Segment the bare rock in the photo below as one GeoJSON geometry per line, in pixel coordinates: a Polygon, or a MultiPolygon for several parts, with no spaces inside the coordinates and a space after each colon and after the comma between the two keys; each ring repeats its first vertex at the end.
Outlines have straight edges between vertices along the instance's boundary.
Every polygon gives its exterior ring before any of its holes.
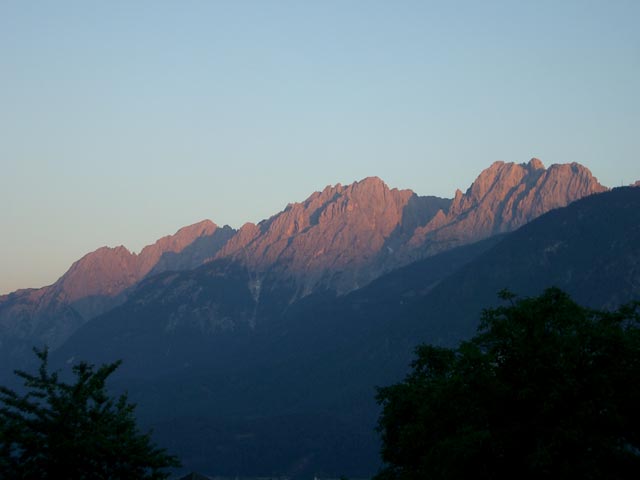
{"type": "Polygon", "coordinates": [[[0,297],[0,330],[15,339],[28,338],[32,341],[47,341],[53,348],[70,335],[82,323],[114,306],[123,299],[127,291],[147,276],[167,271],[192,269],[210,260],[223,260],[248,270],[252,294],[257,302],[265,285],[274,285],[280,282],[295,286],[294,300],[318,289],[329,289],[344,293],[362,286],[388,271],[420,258],[497,234],[514,230],[551,209],[562,207],[579,198],[606,190],[591,174],[588,169],[576,163],[546,167],[536,158],[525,164],[496,162],[480,174],[466,192],[456,191],[453,199],[419,196],[410,190],[391,189],[378,177],[370,177],[346,186],[336,184],[314,193],[303,202],[290,204],[281,212],[258,224],[246,223],[237,232],[229,227],[218,228],[213,222],[205,221],[181,229],[173,235],[164,237],[135,255],[122,246],[114,248],[104,247],[81,258],[53,285],[35,290],[23,290],[0,297]],[[261,281],[268,274],[270,282],[261,281]]]}
{"type": "MultiPolygon", "coordinates": [[[[175,235],[163,237],[152,245],[145,247],[138,256],[122,246],[112,247],[102,247],[76,261],[64,275],[52,285],[38,289],[19,290],[0,298],[0,328],[11,335],[15,339],[28,338],[39,343],[45,343],[54,348],[70,335],[75,329],[91,318],[113,307],[123,300],[123,293],[138,282],[156,266],[164,256],[171,253],[176,254],[183,252],[199,240],[211,238],[219,229],[212,221],[205,221],[180,229],[175,235]]],[[[226,227],[228,239],[236,232],[226,227]]],[[[208,257],[214,256],[217,250],[209,252],[208,257]]]]}
{"type": "Polygon", "coordinates": [[[582,197],[607,190],[596,179],[587,168],[576,163],[553,165],[546,170],[540,160],[534,158],[527,164],[496,162],[483,171],[464,194],[458,191],[448,212],[438,215],[422,228],[418,228],[404,252],[415,257],[434,253],[467,243],[474,242],[493,235],[514,230],[552,209],[562,207],[582,197]]]}
{"type": "Polygon", "coordinates": [[[246,226],[218,253],[218,258],[233,257],[259,273],[274,267],[285,276],[295,278],[300,286],[300,295],[304,295],[316,288],[331,288],[341,291],[351,290],[371,280],[381,273],[384,267],[379,258],[388,242],[404,234],[408,239],[407,228],[412,233],[416,225],[424,223],[442,208],[447,208],[450,201],[446,199],[419,197],[410,190],[391,189],[378,177],[370,177],[346,186],[339,185],[328,186],[320,192],[316,192],[303,202],[289,204],[285,210],[256,226],[246,226]]]}

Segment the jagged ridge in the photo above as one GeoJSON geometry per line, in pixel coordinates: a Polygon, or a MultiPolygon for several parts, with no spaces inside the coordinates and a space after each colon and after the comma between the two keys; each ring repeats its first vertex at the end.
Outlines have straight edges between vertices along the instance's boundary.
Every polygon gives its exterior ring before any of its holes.
{"type": "Polygon", "coordinates": [[[186,268],[194,268],[215,253],[211,248],[188,251],[198,240],[206,242],[205,247],[210,247],[211,240],[220,237],[227,239],[235,232],[229,227],[218,228],[212,221],[207,220],[179,229],[174,235],[166,236],[146,247],[138,254],[131,252],[123,246],[113,248],[102,247],[86,255],[72,265],[62,277],[52,285],[38,289],[19,290],[0,299],[0,325],[2,336],[17,339],[27,339],[38,344],[45,343],[54,349],[81,325],[90,319],[120,303],[122,294],[141,280],[153,269],[157,272],[170,267],[179,268],[181,264],[186,268]],[[190,254],[182,258],[178,254],[186,251],[190,254]]]}
{"type": "Polygon", "coordinates": [[[300,295],[305,295],[318,288],[328,288],[340,291],[348,291],[367,283],[384,271],[385,266],[381,258],[388,242],[403,243],[417,225],[425,224],[439,209],[447,208],[451,200],[434,197],[419,197],[410,190],[391,189],[378,177],[370,177],[347,186],[338,185],[326,187],[322,192],[316,192],[303,202],[288,205],[284,211],[257,225],[245,224],[229,243],[217,253],[217,258],[232,258],[259,272],[275,268],[283,275],[295,278],[301,287],[300,295]]]}
{"type": "Polygon", "coordinates": [[[0,298],[0,341],[9,337],[57,345],[88,319],[116,305],[127,291],[147,276],[170,270],[190,270],[212,259],[235,262],[250,270],[251,290],[257,302],[260,295],[263,277],[269,276],[271,288],[278,288],[278,283],[293,285],[292,301],[315,291],[325,289],[345,293],[361,287],[386,272],[421,258],[500,233],[513,230],[551,209],[560,207],[585,196],[605,190],[584,166],[577,164],[553,165],[547,170],[537,158],[526,164],[496,162],[481,173],[465,193],[457,191],[453,200],[434,197],[420,197],[410,190],[390,189],[380,178],[372,177],[344,186],[338,184],[313,194],[303,202],[290,204],[285,210],[258,224],[246,224],[237,232],[228,227],[219,228],[209,220],[179,230],[175,235],[164,237],[135,255],[122,246],[114,248],[103,247],[77,261],[54,285],[36,290],[23,290],[0,298]]]}
{"type": "Polygon", "coordinates": [[[421,256],[432,254],[501,233],[512,231],[552,209],[563,207],[574,201],[589,195],[605,191],[606,187],[602,186],[587,168],[577,163],[552,165],[547,170],[539,159],[534,158],[527,164],[495,162],[488,169],[484,170],[464,194],[458,190],[448,211],[441,211],[424,227],[418,228],[408,244],[408,252],[418,251],[421,256]]]}

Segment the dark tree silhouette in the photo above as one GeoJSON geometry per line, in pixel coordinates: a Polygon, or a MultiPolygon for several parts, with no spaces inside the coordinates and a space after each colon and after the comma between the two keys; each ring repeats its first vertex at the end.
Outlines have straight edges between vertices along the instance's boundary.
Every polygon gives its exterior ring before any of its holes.
{"type": "Polygon", "coordinates": [[[517,299],[505,290],[499,294],[510,305],[484,311],[478,335],[453,350],[426,345],[419,347],[410,373],[403,382],[379,389],[377,399],[383,408],[378,427],[383,439],[382,457],[385,464],[376,479],[464,479],[540,478],[625,479],[637,478],[640,467],[640,328],[639,302],[612,312],[595,311],[579,306],[560,290],[552,287],[536,298],[517,299]]]}
{"type": "Polygon", "coordinates": [[[114,399],[107,395],[105,381],[119,367],[120,361],[96,368],[86,363],[81,363],[73,367],[76,383],[69,384],[60,380],[57,373],[48,372],[48,351],[34,349],[41,363],[38,372],[34,375],[21,371],[15,373],[23,379],[27,394],[19,394],[5,387],[0,387],[0,478],[29,479],[162,479],[168,476],[164,469],[179,465],[178,460],[153,444],[149,434],[143,434],[138,431],[133,413],[135,406],[127,401],[126,394],[114,399]]]}

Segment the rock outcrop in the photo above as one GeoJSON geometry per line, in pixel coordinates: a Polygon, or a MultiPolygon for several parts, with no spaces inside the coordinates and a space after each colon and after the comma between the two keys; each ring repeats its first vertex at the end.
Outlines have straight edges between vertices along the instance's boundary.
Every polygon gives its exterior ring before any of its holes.
{"type": "Polygon", "coordinates": [[[440,209],[448,209],[451,200],[434,197],[419,197],[410,190],[391,189],[379,178],[371,177],[347,186],[329,186],[320,192],[316,192],[303,202],[290,204],[284,211],[256,225],[247,224],[217,253],[217,258],[233,258],[259,273],[274,269],[284,276],[294,278],[300,289],[298,294],[302,296],[318,288],[329,288],[342,292],[352,290],[370,281],[384,271],[385,265],[381,259],[389,243],[400,244],[407,240],[417,225],[426,224],[440,209]]]}
{"type": "Polygon", "coordinates": [[[151,245],[145,246],[139,254],[133,253],[123,246],[113,247],[102,247],[86,255],[76,262],[70,268],[53,286],[59,294],[61,300],[72,303],[80,299],[92,296],[103,296],[112,297],[116,296],[146,276],[158,263],[162,257],[168,253],[177,253],[181,252],[199,238],[211,236],[218,228],[213,222],[207,220],[182,228],[176,234],[163,237],[151,245]]]}
{"type": "Polygon", "coordinates": [[[36,290],[22,290],[0,298],[0,340],[28,338],[35,343],[46,342],[54,348],[82,323],[118,304],[129,290],[145,278],[170,270],[191,270],[211,260],[222,261],[220,265],[234,265],[245,269],[250,281],[249,289],[256,303],[266,289],[275,289],[289,297],[280,301],[284,304],[319,290],[330,290],[342,294],[363,286],[382,274],[421,258],[498,234],[514,230],[542,214],[588,195],[606,190],[585,167],[578,164],[553,165],[546,170],[541,161],[533,158],[528,164],[496,162],[481,173],[464,194],[458,190],[452,200],[435,197],[420,197],[410,190],[390,189],[380,178],[372,177],[344,186],[338,184],[314,193],[303,202],[290,204],[283,211],[256,225],[249,222],[236,232],[229,227],[218,228],[213,222],[206,221],[181,229],[175,235],[164,237],[136,254],[121,246],[114,248],[103,247],[81,258],[52,286],[36,290]]]}
{"type": "Polygon", "coordinates": [[[164,237],[136,254],[121,246],[113,248],[103,247],[82,257],[54,284],[43,288],[20,290],[0,298],[0,329],[15,339],[29,338],[54,348],[81,324],[120,303],[126,290],[136,284],[154,269],[158,272],[169,269],[194,268],[217,253],[216,244],[231,237],[235,232],[229,227],[218,228],[213,222],[206,220],[196,224],[182,228],[176,234],[164,237]]]}
{"type": "Polygon", "coordinates": [[[540,160],[534,158],[527,164],[496,162],[481,173],[464,194],[458,190],[453,200],[431,197],[421,197],[409,190],[389,189],[381,179],[373,177],[345,186],[339,184],[315,193],[303,202],[291,204],[282,212],[256,225],[247,223],[217,254],[217,258],[231,258],[249,267],[258,278],[266,272],[277,272],[278,276],[294,283],[298,289],[296,295],[303,296],[317,289],[329,289],[344,293],[360,287],[386,272],[415,260],[455,247],[514,230],[551,209],[557,208],[588,195],[606,190],[591,174],[588,169],[576,163],[552,166],[546,169],[540,160]]]}
{"type": "Polygon", "coordinates": [[[606,187],[602,186],[586,167],[576,163],[552,165],[546,170],[541,161],[535,158],[527,164],[496,162],[483,171],[464,194],[458,190],[449,210],[439,212],[430,222],[416,230],[404,252],[415,258],[432,254],[457,246],[476,241],[497,234],[512,231],[550,210],[565,206],[574,201],[589,195],[605,191],[606,187]]]}

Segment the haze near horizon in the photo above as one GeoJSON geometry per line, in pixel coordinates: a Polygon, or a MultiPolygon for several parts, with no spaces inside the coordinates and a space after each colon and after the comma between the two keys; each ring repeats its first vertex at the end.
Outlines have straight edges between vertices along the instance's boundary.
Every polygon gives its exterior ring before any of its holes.
{"type": "Polygon", "coordinates": [[[34,4],[9,0],[0,5],[0,55],[2,59],[0,131],[2,225],[5,233],[0,236],[0,293],[53,283],[75,260],[103,245],[124,245],[133,251],[202,218],[237,227],[264,219],[329,184],[348,183],[376,174],[392,187],[413,189],[418,194],[452,197],[456,188],[464,189],[494,160],[521,163],[538,156],[545,164],[580,162],[609,188],[639,180],[640,74],[640,4],[633,2],[537,2],[525,5],[511,2],[194,2],[111,2],[102,4],[71,1],[34,4]]]}

